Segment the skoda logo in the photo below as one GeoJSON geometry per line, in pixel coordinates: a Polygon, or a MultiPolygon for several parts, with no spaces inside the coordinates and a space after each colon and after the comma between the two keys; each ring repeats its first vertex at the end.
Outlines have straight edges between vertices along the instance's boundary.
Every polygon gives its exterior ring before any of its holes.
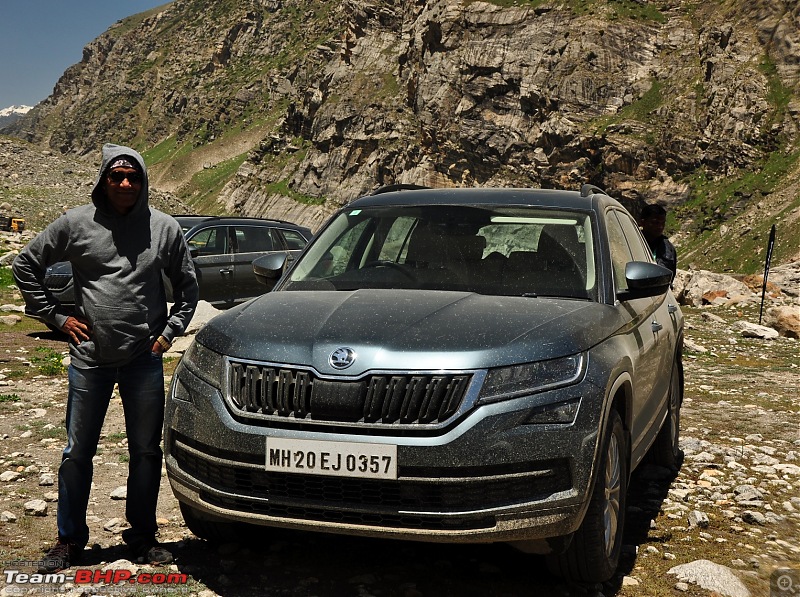
{"type": "Polygon", "coordinates": [[[355,360],[356,356],[355,352],[349,348],[343,347],[337,349],[330,355],[329,360],[330,365],[337,369],[345,369],[352,365],[355,360]]]}

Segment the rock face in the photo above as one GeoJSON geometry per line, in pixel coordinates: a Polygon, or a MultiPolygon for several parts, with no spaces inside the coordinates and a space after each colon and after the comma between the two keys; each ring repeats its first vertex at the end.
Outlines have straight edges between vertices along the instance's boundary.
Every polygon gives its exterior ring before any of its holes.
{"type": "MultiPolygon", "coordinates": [[[[596,1],[588,12],[554,0],[503,7],[492,2],[371,0],[252,0],[227,4],[210,0],[175,0],[163,8],[123,20],[85,48],[82,61],[65,72],[51,96],[7,130],[62,152],[86,156],[110,138],[149,150],[155,186],[191,197],[193,176],[203,174],[229,181],[219,196],[228,210],[254,216],[285,217],[316,228],[336,207],[379,186],[398,182],[444,186],[514,186],[575,187],[588,181],[608,189],[636,214],[643,200],[679,204],[688,198],[687,178],[699,172],[710,180],[752,167],[774,152],[796,146],[800,107],[795,94],[800,78],[800,4],[775,0],[736,0],[721,5],[690,0],[654,0],[648,3],[596,1]]],[[[710,218],[726,219],[749,200],[745,197],[731,209],[710,218]]]]}

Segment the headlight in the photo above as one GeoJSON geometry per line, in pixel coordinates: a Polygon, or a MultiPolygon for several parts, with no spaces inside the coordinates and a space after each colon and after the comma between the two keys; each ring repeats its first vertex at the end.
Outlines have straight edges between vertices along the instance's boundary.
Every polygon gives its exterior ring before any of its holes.
{"type": "Polygon", "coordinates": [[[196,340],[194,340],[183,356],[184,363],[197,375],[206,382],[215,387],[220,388],[223,384],[225,359],[222,355],[213,351],[201,344],[196,340]]]}
{"type": "Polygon", "coordinates": [[[583,374],[585,361],[584,353],[566,357],[489,370],[479,396],[479,403],[487,403],[552,389],[577,382],[583,374]]]}

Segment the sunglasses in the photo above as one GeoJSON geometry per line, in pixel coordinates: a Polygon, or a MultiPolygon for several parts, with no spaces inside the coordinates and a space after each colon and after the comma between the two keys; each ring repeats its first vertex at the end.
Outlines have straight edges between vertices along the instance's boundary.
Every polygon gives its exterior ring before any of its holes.
{"type": "Polygon", "coordinates": [[[130,184],[136,184],[142,182],[142,174],[138,172],[133,172],[113,171],[108,174],[108,178],[115,183],[119,184],[123,182],[126,178],[130,184]]]}

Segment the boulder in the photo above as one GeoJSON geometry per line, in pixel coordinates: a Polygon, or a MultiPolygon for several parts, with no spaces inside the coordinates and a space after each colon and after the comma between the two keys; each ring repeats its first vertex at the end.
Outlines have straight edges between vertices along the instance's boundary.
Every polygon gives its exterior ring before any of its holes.
{"type": "Polygon", "coordinates": [[[698,307],[704,304],[709,304],[720,299],[724,300],[734,297],[749,296],[753,294],[746,284],[730,276],[703,270],[691,270],[687,272],[681,271],[680,275],[676,275],[676,280],[673,285],[679,304],[698,307]]]}
{"type": "Polygon", "coordinates": [[[682,581],[696,584],[707,590],[712,591],[716,594],[731,597],[750,597],[750,592],[733,571],[725,566],[706,560],[696,560],[696,561],[671,568],[667,573],[676,576],[682,581]]]}
{"type": "Polygon", "coordinates": [[[743,337],[765,339],[771,340],[777,338],[779,335],[778,331],[773,328],[744,321],[738,321],[733,324],[734,329],[738,329],[743,337]]]}
{"type": "Polygon", "coordinates": [[[771,269],[768,279],[768,284],[773,283],[779,287],[782,293],[792,297],[796,297],[800,296],[800,261],[794,261],[789,263],[777,266],[771,269]]]}
{"type": "Polygon", "coordinates": [[[766,325],[776,330],[782,336],[793,338],[800,338],[800,306],[778,306],[767,309],[763,320],[766,325]]]}

